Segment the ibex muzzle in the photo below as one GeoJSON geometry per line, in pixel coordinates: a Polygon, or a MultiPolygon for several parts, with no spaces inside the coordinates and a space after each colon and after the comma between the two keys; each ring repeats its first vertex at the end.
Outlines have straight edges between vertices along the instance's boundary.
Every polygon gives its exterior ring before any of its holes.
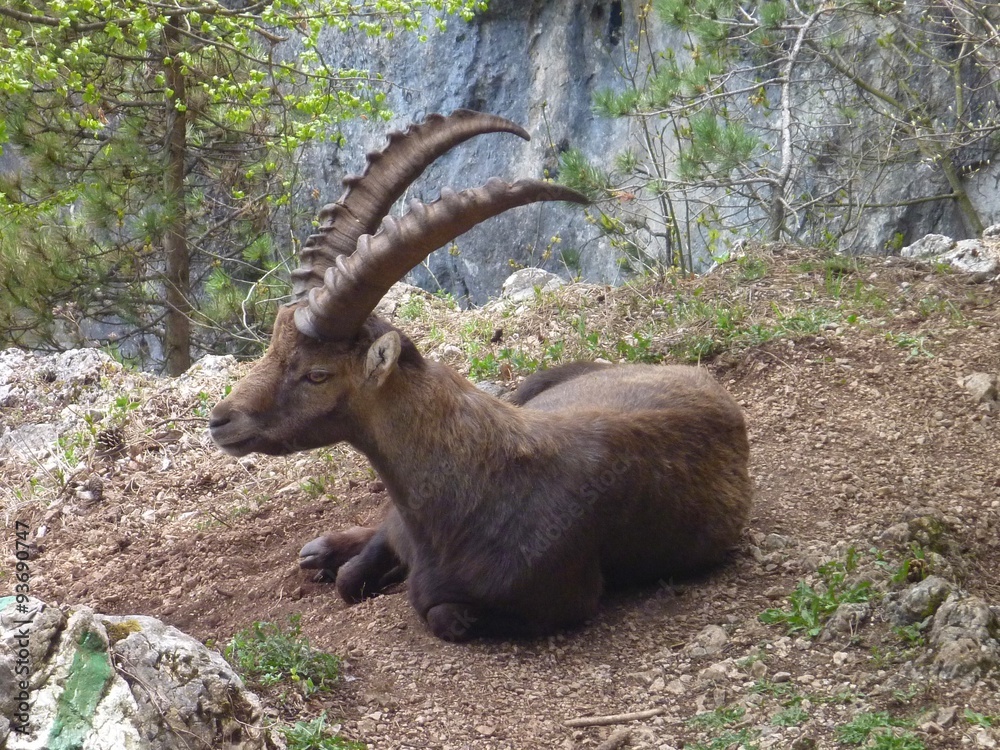
{"type": "Polygon", "coordinates": [[[347,441],[367,456],[389,491],[393,506],[380,528],[354,528],[320,537],[302,547],[299,564],[335,575],[338,592],[347,602],[357,602],[406,576],[412,604],[437,637],[458,641],[477,635],[531,635],[581,623],[594,614],[605,586],[657,581],[717,564],[738,541],[750,512],[752,490],[747,471],[749,447],[741,408],[705,370],[691,367],[575,363],[531,376],[509,404],[489,396],[444,365],[424,359],[405,335],[371,313],[389,287],[431,252],[483,220],[514,207],[538,201],[586,202],[582,195],[560,186],[528,179],[511,185],[494,178],[481,188],[455,193],[447,191],[433,204],[414,203],[401,219],[384,218],[393,203],[434,158],[479,133],[506,131],[527,138],[527,133],[503,118],[460,110],[447,117],[435,116],[403,133],[393,133],[384,151],[369,155],[365,175],[345,179],[346,194],[321,212],[321,230],[307,241],[292,283],[297,301],[279,311],[268,353],[211,413],[212,438],[229,454],[286,453],[347,441]]]}

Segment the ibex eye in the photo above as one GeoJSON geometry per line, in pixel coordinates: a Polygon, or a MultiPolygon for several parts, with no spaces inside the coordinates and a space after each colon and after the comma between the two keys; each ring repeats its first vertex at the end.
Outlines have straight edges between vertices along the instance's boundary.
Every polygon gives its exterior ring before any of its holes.
{"type": "Polygon", "coordinates": [[[315,384],[321,383],[327,380],[329,376],[328,372],[320,370],[309,371],[306,377],[309,381],[315,384]]]}

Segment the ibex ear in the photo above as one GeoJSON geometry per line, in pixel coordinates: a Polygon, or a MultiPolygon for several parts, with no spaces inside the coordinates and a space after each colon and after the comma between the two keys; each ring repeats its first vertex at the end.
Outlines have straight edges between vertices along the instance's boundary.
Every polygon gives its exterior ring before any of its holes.
{"type": "Polygon", "coordinates": [[[395,331],[390,331],[382,336],[372,344],[367,353],[365,369],[366,380],[371,381],[375,387],[381,387],[389,375],[396,367],[401,348],[400,335],[395,331]]]}

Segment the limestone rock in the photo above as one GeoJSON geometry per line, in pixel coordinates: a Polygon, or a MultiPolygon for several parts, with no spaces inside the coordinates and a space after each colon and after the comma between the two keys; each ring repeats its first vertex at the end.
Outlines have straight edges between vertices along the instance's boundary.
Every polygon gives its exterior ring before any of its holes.
{"type": "Polygon", "coordinates": [[[38,424],[27,424],[0,435],[0,452],[8,453],[15,458],[23,462],[41,461],[51,455],[60,434],[56,425],[49,423],[38,424]]]}
{"type": "Polygon", "coordinates": [[[65,611],[31,598],[19,604],[13,596],[0,599],[0,746],[13,750],[84,747],[88,750],[179,750],[194,747],[210,747],[225,750],[265,750],[276,746],[263,726],[261,705],[221,656],[180,631],[150,617],[116,617],[99,615],[85,607],[65,611]]]}
{"type": "Polygon", "coordinates": [[[388,319],[395,316],[399,307],[410,299],[413,295],[424,296],[429,296],[424,290],[407,283],[401,281],[392,285],[389,290],[378,303],[375,308],[374,313],[384,318],[388,319]]]}
{"type": "Polygon", "coordinates": [[[729,640],[729,636],[723,628],[717,625],[708,625],[699,632],[695,637],[694,641],[684,647],[684,653],[690,656],[700,656],[716,654],[723,650],[729,640]]]}
{"type": "Polygon", "coordinates": [[[939,234],[927,234],[919,240],[908,246],[902,248],[900,255],[905,258],[920,259],[931,259],[945,254],[953,249],[956,243],[952,238],[939,234]]]}
{"type": "Polygon", "coordinates": [[[734,661],[730,658],[711,665],[702,670],[698,674],[698,680],[701,685],[708,685],[726,682],[740,676],[739,672],[735,667],[734,661]]]}
{"type": "Polygon", "coordinates": [[[188,370],[168,383],[168,387],[172,389],[179,399],[188,400],[197,398],[198,394],[207,392],[206,388],[221,391],[229,381],[232,376],[232,372],[239,364],[233,355],[206,355],[193,364],[188,370]]]}
{"type": "Polygon", "coordinates": [[[555,274],[539,268],[523,268],[512,274],[502,283],[502,296],[513,302],[521,302],[533,299],[537,289],[542,292],[550,292],[565,285],[565,281],[555,274]]]}
{"type": "Polygon", "coordinates": [[[900,596],[898,600],[889,606],[890,617],[893,625],[904,626],[923,621],[934,614],[952,591],[953,587],[949,582],[937,576],[932,575],[906,589],[900,596]]]}
{"type": "Polygon", "coordinates": [[[854,603],[846,602],[839,605],[837,609],[826,623],[819,637],[820,642],[826,642],[847,643],[855,636],[860,626],[871,617],[871,606],[865,602],[854,603]]]}
{"type": "Polygon", "coordinates": [[[998,392],[997,388],[998,380],[997,376],[993,374],[982,372],[975,372],[961,379],[961,385],[973,398],[978,403],[985,403],[991,401],[996,401],[998,397],[998,392]]]}
{"type": "Polygon", "coordinates": [[[996,242],[988,239],[981,240],[975,239],[956,241],[949,237],[938,234],[928,234],[916,242],[902,249],[900,255],[905,258],[940,262],[949,264],[957,271],[989,277],[1000,272],[1000,248],[996,248],[996,242]]]}
{"type": "Polygon", "coordinates": [[[979,598],[953,592],[938,610],[933,619],[928,640],[934,651],[932,669],[940,679],[959,679],[972,683],[1000,664],[1000,621],[988,605],[979,598]]]}
{"type": "Polygon", "coordinates": [[[945,254],[941,259],[951,264],[957,270],[968,273],[991,276],[1000,272],[1000,255],[995,248],[979,240],[971,239],[957,242],[955,248],[950,252],[945,254]]]}

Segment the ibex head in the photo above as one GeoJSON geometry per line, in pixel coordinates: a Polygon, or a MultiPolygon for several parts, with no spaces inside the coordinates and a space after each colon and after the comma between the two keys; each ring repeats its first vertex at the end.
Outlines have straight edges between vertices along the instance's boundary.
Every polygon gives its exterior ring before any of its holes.
{"type": "Polygon", "coordinates": [[[408,338],[372,313],[389,288],[429,254],[482,221],[514,207],[538,201],[587,202],[582,195],[564,187],[535,180],[522,180],[510,185],[494,177],[481,187],[456,193],[446,189],[431,205],[414,201],[403,218],[385,217],[392,205],[429,164],[452,147],[478,134],[507,131],[528,139],[528,133],[507,119],[460,109],[447,117],[434,115],[403,133],[393,132],[384,151],[369,154],[365,174],[345,178],[346,191],[339,200],[320,211],[320,231],[308,239],[300,255],[300,267],[292,273],[294,301],[278,313],[269,350],[246,377],[212,411],[210,425],[213,438],[228,454],[243,455],[253,451],[282,454],[356,439],[364,421],[380,403],[392,400],[387,390],[398,373],[423,368],[424,362],[408,338]]]}

